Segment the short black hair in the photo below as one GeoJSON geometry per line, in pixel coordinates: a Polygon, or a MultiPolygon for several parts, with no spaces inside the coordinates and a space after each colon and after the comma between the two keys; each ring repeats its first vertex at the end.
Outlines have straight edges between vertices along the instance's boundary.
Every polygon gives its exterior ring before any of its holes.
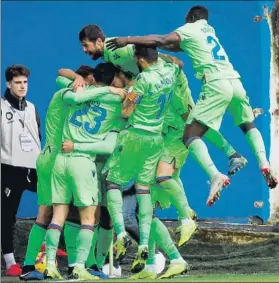
{"type": "Polygon", "coordinates": [[[186,23],[188,22],[192,22],[192,23],[202,19],[208,20],[208,9],[206,7],[197,5],[198,6],[194,6],[190,9],[185,18],[186,23]]]}
{"type": "Polygon", "coordinates": [[[114,79],[115,75],[119,74],[120,70],[120,69],[115,66],[111,63],[99,63],[95,68],[93,72],[94,77],[96,82],[102,83],[106,85],[111,85],[114,79]]]}
{"type": "Polygon", "coordinates": [[[26,67],[22,65],[11,65],[6,69],[5,74],[6,81],[8,82],[12,81],[14,77],[23,76],[27,77],[27,79],[30,75],[30,70],[26,67]]]}
{"type": "Polygon", "coordinates": [[[151,63],[157,60],[158,58],[158,51],[156,47],[157,46],[148,46],[140,44],[136,44],[134,47],[135,51],[135,56],[137,57],[141,57],[143,58],[150,63],[151,63]]]}
{"type": "Polygon", "coordinates": [[[84,27],[79,33],[79,40],[80,42],[87,39],[87,40],[91,41],[95,41],[99,38],[103,41],[105,40],[105,36],[102,30],[98,25],[92,24],[84,27]]]}
{"type": "Polygon", "coordinates": [[[94,70],[93,68],[87,65],[82,65],[74,72],[77,74],[83,77],[84,78],[85,78],[90,75],[93,74],[93,70],[94,70]]]}

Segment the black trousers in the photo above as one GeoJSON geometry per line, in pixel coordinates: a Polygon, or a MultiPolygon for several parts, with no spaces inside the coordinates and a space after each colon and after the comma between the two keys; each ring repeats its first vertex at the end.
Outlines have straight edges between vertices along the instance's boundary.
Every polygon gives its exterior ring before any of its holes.
{"type": "Polygon", "coordinates": [[[25,189],[27,189],[33,192],[36,192],[37,182],[37,177],[36,170],[22,167],[18,167],[5,164],[1,164],[1,229],[1,247],[3,254],[14,253],[13,238],[13,231],[14,225],[16,221],[16,216],[22,195],[25,189]]]}

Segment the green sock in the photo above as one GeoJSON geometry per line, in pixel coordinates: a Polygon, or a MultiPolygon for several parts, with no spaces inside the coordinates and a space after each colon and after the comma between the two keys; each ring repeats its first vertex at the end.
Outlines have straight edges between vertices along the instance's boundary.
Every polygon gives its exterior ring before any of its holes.
{"type": "Polygon", "coordinates": [[[139,221],[140,241],[139,246],[144,245],[148,246],[149,237],[151,224],[152,221],[153,209],[151,198],[149,190],[143,189],[138,189],[137,187],[136,191],[136,195],[137,201],[139,205],[139,211],[138,215],[139,221]]]}
{"type": "Polygon", "coordinates": [[[148,245],[148,258],[146,264],[149,265],[154,265],[155,263],[155,257],[156,243],[154,237],[154,230],[153,232],[154,228],[153,222],[152,220],[150,235],[148,245]]]}
{"type": "Polygon", "coordinates": [[[185,190],[184,185],[180,177],[180,171],[182,170],[178,169],[177,169],[173,175],[173,179],[177,181],[180,186],[182,191],[185,196],[186,200],[186,204],[188,208],[189,210],[190,208],[190,207],[187,197],[185,190]]]}
{"type": "Polygon", "coordinates": [[[37,256],[40,250],[42,244],[44,240],[46,233],[46,227],[43,225],[39,223],[35,222],[33,225],[29,235],[27,249],[24,262],[24,266],[27,265],[34,265],[36,261],[37,256]]]}
{"type": "Polygon", "coordinates": [[[90,225],[81,225],[81,228],[79,233],[77,237],[77,247],[76,260],[75,265],[84,267],[86,261],[88,257],[90,249],[91,248],[94,231],[94,227],[90,225]]]}
{"type": "Polygon", "coordinates": [[[99,227],[100,226],[96,225],[94,227],[94,233],[92,241],[92,243],[88,257],[86,261],[86,265],[88,268],[92,266],[93,265],[97,264],[95,255],[95,251],[97,240],[99,236],[99,227]]]}
{"type": "Polygon", "coordinates": [[[119,189],[111,189],[107,191],[107,207],[117,236],[124,232],[125,232],[125,228],[123,214],[123,201],[121,193],[119,189]]]}
{"type": "Polygon", "coordinates": [[[257,128],[254,128],[250,130],[245,134],[248,143],[257,159],[258,163],[260,168],[268,167],[269,166],[269,162],[267,160],[266,156],[266,152],[264,142],[261,134],[257,128]]]}
{"type": "Polygon", "coordinates": [[[221,133],[209,128],[207,132],[205,133],[204,138],[220,150],[225,152],[225,154],[229,157],[236,153],[236,151],[228,142],[222,135],[221,133]]]}
{"type": "Polygon", "coordinates": [[[109,252],[110,246],[112,242],[113,236],[113,230],[111,229],[103,229],[101,226],[99,229],[99,239],[102,239],[99,241],[97,241],[97,250],[96,254],[97,264],[99,268],[103,267],[106,258],[109,252]]]}
{"type": "Polygon", "coordinates": [[[76,260],[76,247],[77,237],[79,233],[80,229],[80,225],[72,222],[71,221],[67,221],[65,224],[64,231],[64,235],[67,253],[68,263],[68,265],[73,266],[76,260]]]}
{"type": "Polygon", "coordinates": [[[195,159],[206,173],[210,178],[211,181],[212,177],[218,173],[220,173],[219,172],[215,166],[208,152],[208,150],[204,142],[200,139],[196,139],[192,141],[188,148],[189,150],[192,154],[195,159]]]}
{"type": "Polygon", "coordinates": [[[183,192],[181,187],[177,181],[172,178],[170,178],[160,183],[160,184],[165,190],[168,195],[169,198],[171,203],[176,209],[178,213],[179,218],[182,219],[186,219],[190,218],[189,211],[189,206],[184,192],[183,192]]]}
{"type": "Polygon", "coordinates": [[[46,235],[46,250],[47,264],[55,264],[56,259],[56,255],[59,242],[62,229],[62,227],[56,224],[50,223],[47,230],[46,235]]]}
{"type": "Polygon", "coordinates": [[[179,252],[173,242],[170,235],[168,230],[164,224],[157,218],[153,218],[152,223],[152,233],[154,238],[160,249],[167,255],[170,260],[182,258],[179,252]]]}

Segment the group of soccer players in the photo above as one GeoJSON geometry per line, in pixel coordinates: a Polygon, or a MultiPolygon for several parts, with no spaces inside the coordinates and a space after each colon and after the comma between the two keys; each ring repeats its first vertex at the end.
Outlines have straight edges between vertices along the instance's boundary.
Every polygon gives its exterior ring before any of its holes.
{"type": "Polygon", "coordinates": [[[278,182],[269,165],[262,136],[254,124],[254,115],[239,75],[229,61],[228,57],[215,34],[214,28],[208,24],[208,10],[201,6],[193,6],[187,14],[184,25],[168,35],[117,38],[106,38],[98,25],[88,25],[80,31],[79,38],[83,51],[94,60],[102,58],[104,62],[95,67],[81,66],[77,71],[61,70],[57,82],[61,89],[55,93],[48,107],[46,118],[46,144],[37,161],[39,214],[31,230],[21,280],[63,279],[54,261],[63,227],[68,256],[68,279],[93,280],[102,278],[100,270],[104,264],[113,236],[112,227],[116,234],[116,260],[120,262],[124,258],[131,243],[130,237],[124,228],[122,191],[133,187],[138,207],[139,239],[138,250],[131,267],[134,279],[153,279],[157,277],[155,266],[155,250],[157,245],[170,260],[169,268],[158,278],[167,278],[187,272],[189,267],[173,242],[166,227],[154,214],[156,207],[167,208],[172,205],[177,209],[180,226],[176,229],[179,236],[178,247],[185,245],[197,228],[194,218],[195,214],[189,206],[180,177],[180,172],[190,152],[210,178],[210,191],[207,202],[208,207],[219,199],[221,191],[230,184],[230,179],[216,168],[202,139],[204,137],[227,155],[229,159],[228,175],[233,175],[247,165],[247,160],[232,147],[219,132],[223,116],[227,109],[233,117],[235,124],[240,127],[256,157],[268,187],[275,188],[278,182]],[[198,101],[194,104],[181,61],[175,57],[157,52],[157,47],[175,52],[184,51],[190,57],[197,77],[203,84],[198,101]],[[35,259],[45,238],[46,240],[47,267],[44,275],[34,270],[35,259]]]}

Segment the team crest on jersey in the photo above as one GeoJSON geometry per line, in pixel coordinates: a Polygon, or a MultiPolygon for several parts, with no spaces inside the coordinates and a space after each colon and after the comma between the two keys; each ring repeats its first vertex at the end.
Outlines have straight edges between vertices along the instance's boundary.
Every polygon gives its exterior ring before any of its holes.
{"type": "Polygon", "coordinates": [[[6,118],[9,122],[10,121],[13,119],[13,113],[11,112],[7,112],[6,114],[6,118]]]}
{"type": "Polygon", "coordinates": [[[205,93],[201,94],[201,98],[200,96],[201,100],[205,100],[206,99],[206,95],[204,94],[205,93]]]}
{"type": "Polygon", "coordinates": [[[114,59],[116,60],[120,58],[120,57],[116,52],[113,56],[114,59]]]}

